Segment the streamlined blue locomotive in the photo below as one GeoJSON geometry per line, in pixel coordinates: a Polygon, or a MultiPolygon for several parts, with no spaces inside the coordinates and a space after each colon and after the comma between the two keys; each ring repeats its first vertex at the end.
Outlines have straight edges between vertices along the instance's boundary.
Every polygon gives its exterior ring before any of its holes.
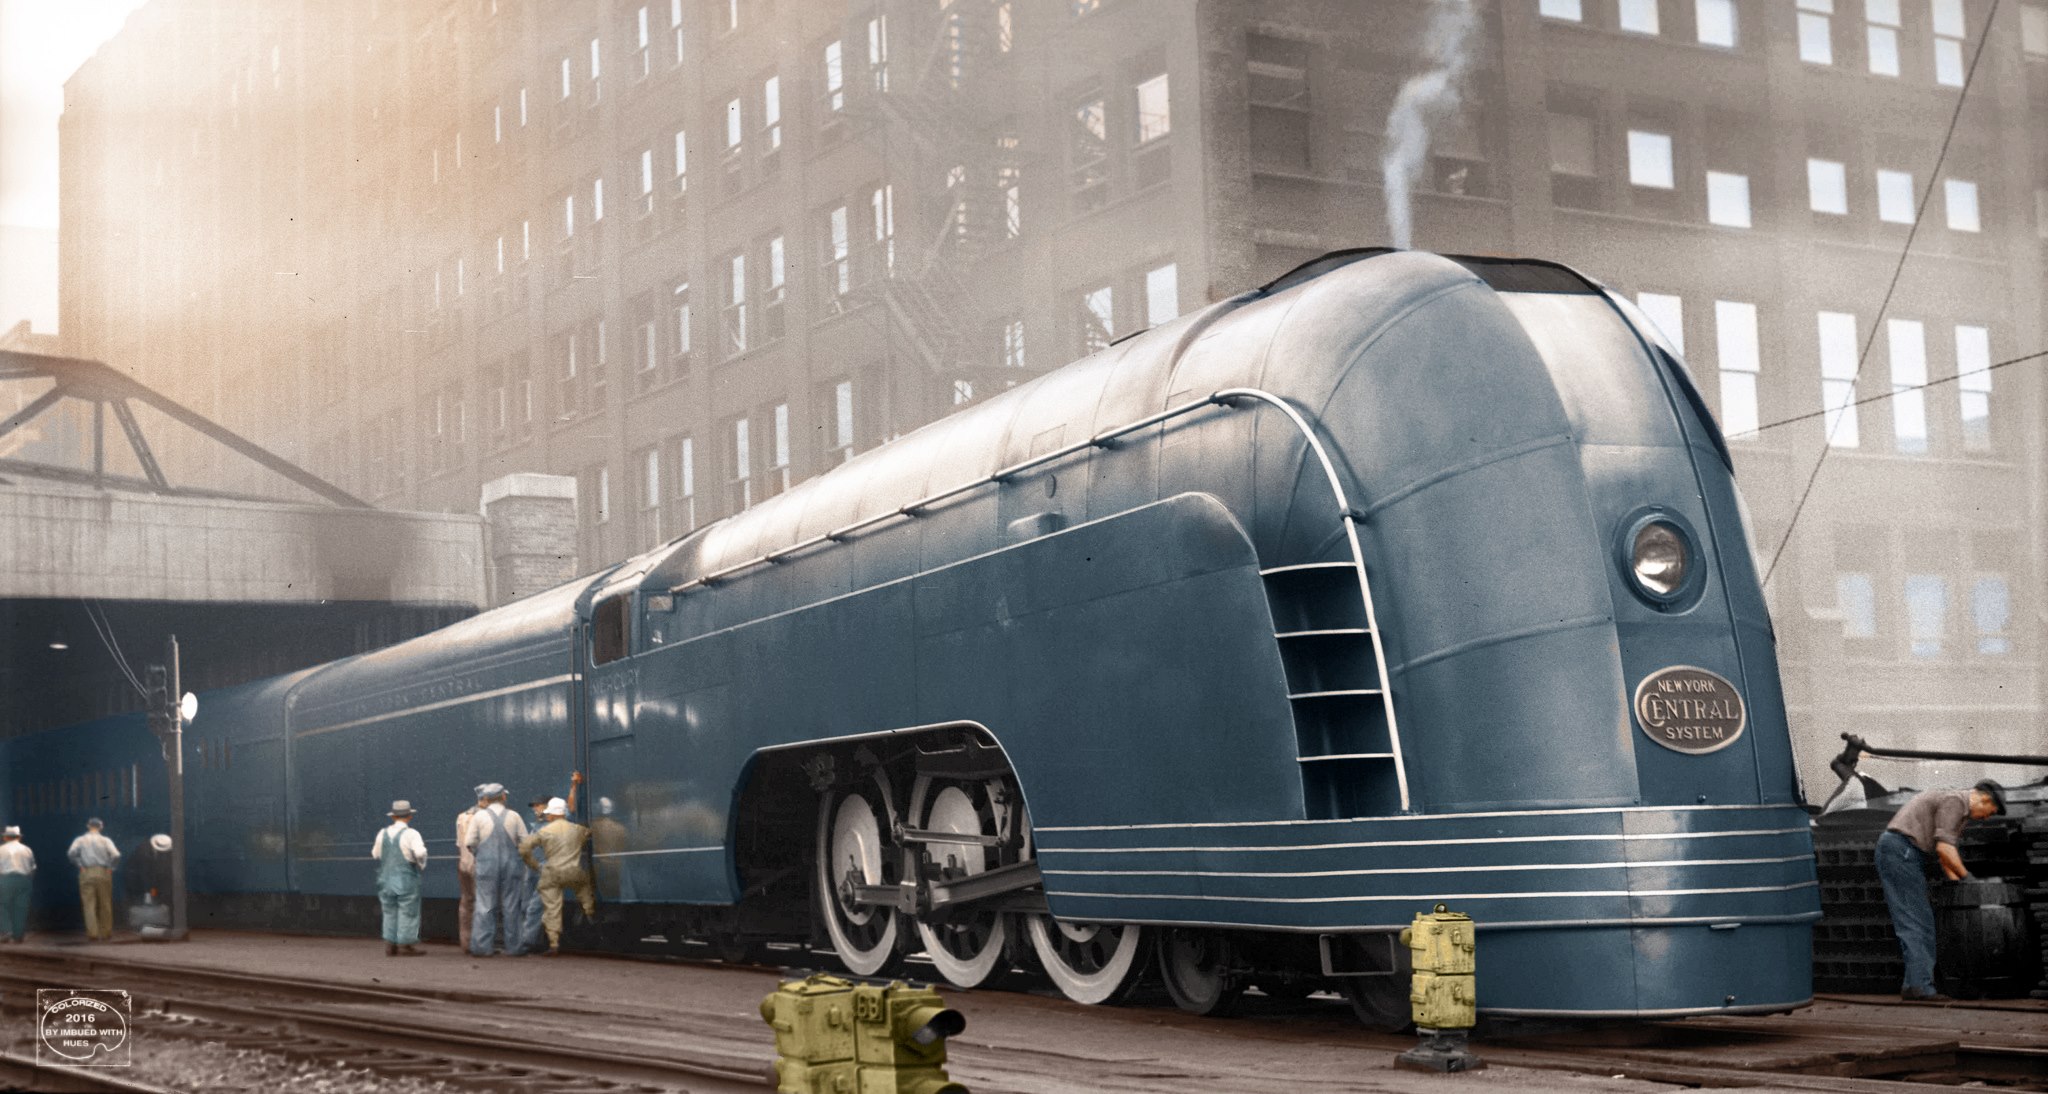
{"type": "MultiPolygon", "coordinates": [[[[1721,436],[1674,352],[1624,300],[1553,264],[1364,250],[1337,254],[973,406],[671,544],[584,579],[391,648],[206,696],[188,737],[214,752],[189,766],[193,887],[203,894],[367,894],[365,835],[394,796],[454,817],[480,779],[553,790],[580,767],[606,921],[633,938],[650,930],[725,943],[816,937],[862,974],[922,951],[953,984],[979,986],[1033,962],[1074,1000],[1109,1001],[1155,965],[1183,1007],[1220,1012],[1250,983],[1275,994],[1338,985],[1368,1014],[1406,1008],[1395,930],[1440,901],[1478,920],[1481,1009],[1495,1014],[1648,1016],[1786,1010],[1810,1000],[1810,925],[1819,915],[1809,824],[1798,799],[1771,632],[1721,436]]],[[[10,744],[16,799],[68,748],[77,767],[146,765],[155,748],[135,717],[10,744]]],[[[429,870],[429,896],[453,896],[453,870],[429,870]]],[[[427,821],[433,851],[450,852],[449,826],[427,821]]]]}

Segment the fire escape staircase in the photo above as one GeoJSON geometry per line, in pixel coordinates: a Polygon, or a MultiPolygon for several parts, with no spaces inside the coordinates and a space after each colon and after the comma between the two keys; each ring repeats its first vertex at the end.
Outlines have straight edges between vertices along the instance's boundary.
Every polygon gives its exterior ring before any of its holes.
{"type": "Polygon", "coordinates": [[[992,197],[1004,154],[987,130],[974,103],[992,93],[983,83],[994,51],[996,5],[988,0],[954,0],[931,19],[929,41],[910,80],[899,75],[878,97],[884,114],[915,150],[915,171],[940,181],[944,204],[928,221],[935,229],[910,263],[891,264],[880,297],[892,321],[906,334],[919,360],[939,379],[949,380],[988,369],[976,347],[971,316],[977,314],[967,277],[1001,233],[1002,205],[992,197]],[[947,181],[956,168],[963,177],[947,181]]]}

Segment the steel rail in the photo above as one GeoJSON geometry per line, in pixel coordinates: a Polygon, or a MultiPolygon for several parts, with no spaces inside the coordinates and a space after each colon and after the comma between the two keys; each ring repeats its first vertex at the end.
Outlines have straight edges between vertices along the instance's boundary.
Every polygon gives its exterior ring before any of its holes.
{"type": "Polygon", "coordinates": [[[127,1078],[105,1066],[79,1067],[48,1062],[7,1050],[0,1050],[0,1082],[10,1083],[6,1088],[41,1091],[50,1094],[176,1094],[175,1089],[127,1078]],[[18,1087],[11,1085],[16,1079],[28,1085],[18,1087]]]}
{"type": "MultiPolygon", "coordinates": [[[[496,1068],[528,1069],[625,1084],[650,1082],[703,1094],[738,1094],[775,1086],[766,1063],[758,1071],[731,1066],[727,1061],[660,1056],[582,1045],[543,1046],[521,1038],[361,1017],[271,999],[246,1005],[221,1001],[222,988],[235,985],[250,995],[269,994],[291,1000],[320,985],[307,980],[142,962],[79,960],[64,954],[35,961],[42,969],[7,968],[12,959],[33,955],[11,953],[0,959],[0,982],[44,987],[82,969],[119,973],[137,1000],[150,1000],[165,1016],[181,1016],[255,1032],[287,1029],[292,1037],[280,1039],[280,1052],[289,1040],[321,1035],[360,1048],[405,1053],[496,1068]]],[[[496,1001],[498,997],[405,995],[335,984],[328,991],[341,1005],[396,1005],[403,1011],[431,1002],[456,1002],[459,1010],[470,997],[496,1001]]],[[[514,1016],[506,1021],[530,1020],[530,1016],[514,1016]]]]}
{"type": "Polygon", "coordinates": [[[913,518],[942,503],[989,485],[1002,485],[1027,472],[1091,449],[1108,449],[1125,436],[1207,408],[1235,409],[1244,401],[1264,404],[1280,410],[1314,455],[1336,502],[1351,557],[1350,566],[1356,577],[1379,681],[1381,703],[1389,730],[1389,757],[1394,766],[1402,813],[1412,810],[1403,748],[1388,681],[1386,660],[1358,531],[1360,515],[1352,505],[1335,466],[1313,424],[1285,398],[1258,388],[1237,387],[1218,390],[1204,398],[1187,401],[965,482],[775,550],[756,555],[669,587],[668,594],[677,595],[708,587],[760,567],[779,564],[801,552],[846,541],[860,532],[898,518],[913,518]]]}

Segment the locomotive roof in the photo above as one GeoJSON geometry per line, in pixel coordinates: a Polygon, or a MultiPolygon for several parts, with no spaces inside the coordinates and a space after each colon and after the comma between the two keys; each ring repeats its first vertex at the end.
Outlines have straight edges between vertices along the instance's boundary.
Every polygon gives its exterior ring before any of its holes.
{"type": "MultiPolygon", "coordinates": [[[[776,496],[620,566],[615,579],[644,571],[639,587],[652,594],[879,514],[1082,438],[1089,431],[1111,427],[1163,408],[1170,402],[1207,395],[1216,383],[1195,391],[1176,375],[1184,351],[1226,315],[1268,301],[1285,308],[1309,284],[1331,276],[1411,280],[1408,292],[1395,285],[1381,314],[1330,317],[1359,324],[1379,323],[1415,296],[1441,284],[1442,262],[1453,262],[1498,291],[1599,295],[1601,288],[1569,267],[1546,261],[1475,256],[1452,256],[1365,248],[1333,252],[1303,264],[1257,289],[1221,301],[1161,326],[1129,335],[1092,354],[859,455],[776,496]],[[1438,277],[1418,278],[1408,261],[1396,272],[1367,261],[1389,255],[1424,259],[1437,268],[1438,277]],[[1068,425],[1060,442],[1046,436],[1068,425]]],[[[1247,353],[1246,368],[1231,383],[1262,383],[1283,393],[1301,366],[1247,353]]]]}

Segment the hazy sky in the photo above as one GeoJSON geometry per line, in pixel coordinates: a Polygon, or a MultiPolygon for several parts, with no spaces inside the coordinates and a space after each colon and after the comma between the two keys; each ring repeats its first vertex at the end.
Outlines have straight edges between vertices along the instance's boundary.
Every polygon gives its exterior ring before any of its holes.
{"type": "MultiPolygon", "coordinates": [[[[143,0],[0,0],[0,229],[39,229],[46,234],[57,227],[57,121],[63,105],[63,81],[112,34],[143,0]]],[[[5,231],[0,237],[9,253],[0,254],[7,276],[0,280],[0,330],[27,316],[46,333],[55,327],[55,249],[29,244],[38,234],[5,231]]]]}

